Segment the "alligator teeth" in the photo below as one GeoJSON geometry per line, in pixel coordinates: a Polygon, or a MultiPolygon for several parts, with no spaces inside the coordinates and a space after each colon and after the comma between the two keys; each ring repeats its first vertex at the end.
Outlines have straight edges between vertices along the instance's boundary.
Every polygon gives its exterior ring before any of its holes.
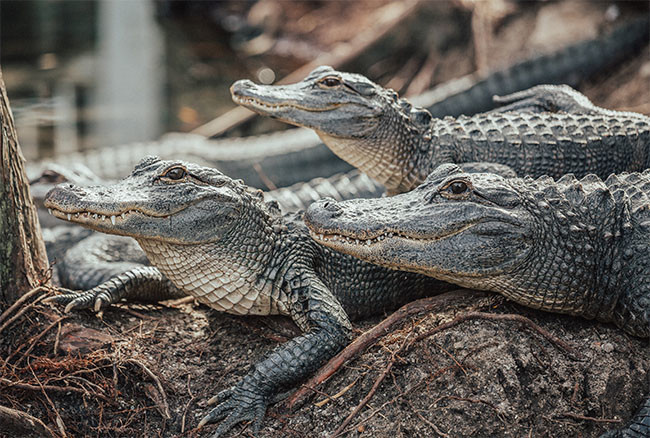
{"type": "Polygon", "coordinates": [[[79,212],[75,213],[75,217],[77,218],[81,215],[78,213],[79,212]]]}
{"type": "Polygon", "coordinates": [[[52,211],[49,207],[48,209],[48,213],[51,215],[52,215],[52,211]]]}
{"type": "Polygon", "coordinates": [[[67,215],[67,220],[70,221],[71,219],[71,215],[69,212],[67,215]]]}
{"type": "Polygon", "coordinates": [[[112,215],[110,218],[112,225],[116,225],[116,219],[115,215],[112,215]]]}
{"type": "Polygon", "coordinates": [[[122,219],[125,219],[125,213],[122,213],[121,215],[122,219]]]}
{"type": "Polygon", "coordinates": [[[98,219],[98,215],[97,214],[93,214],[93,218],[96,219],[98,219]]]}
{"type": "Polygon", "coordinates": [[[102,221],[106,219],[106,216],[104,215],[101,216],[102,221]]]}

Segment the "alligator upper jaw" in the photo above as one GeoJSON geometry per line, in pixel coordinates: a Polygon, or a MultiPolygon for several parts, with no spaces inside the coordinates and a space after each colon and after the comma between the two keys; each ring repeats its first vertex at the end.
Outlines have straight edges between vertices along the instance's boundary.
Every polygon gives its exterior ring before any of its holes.
{"type": "Polygon", "coordinates": [[[316,113],[317,112],[325,112],[334,110],[342,105],[337,103],[318,106],[309,106],[304,104],[302,99],[300,93],[294,92],[297,96],[291,97],[290,93],[283,93],[279,91],[275,91],[270,87],[278,87],[272,86],[267,87],[255,85],[249,81],[237,81],[232,85],[230,90],[233,101],[238,104],[263,115],[277,115],[294,110],[316,113]]]}
{"type": "Polygon", "coordinates": [[[370,232],[364,231],[360,234],[353,235],[330,231],[325,231],[321,232],[315,231],[315,227],[310,227],[310,234],[313,239],[328,246],[343,250],[347,249],[351,250],[355,248],[366,248],[370,249],[390,243],[400,241],[415,244],[423,244],[431,243],[445,239],[461,233],[481,222],[470,222],[437,234],[419,235],[421,234],[409,234],[397,231],[386,230],[370,232]]]}
{"type": "Polygon", "coordinates": [[[134,216],[147,217],[159,219],[165,219],[171,215],[154,215],[148,214],[136,209],[119,211],[77,210],[66,210],[60,209],[50,203],[47,202],[48,212],[57,218],[80,224],[100,231],[107,232],[112,229],[116,230],[133,218],[134,216]]]}

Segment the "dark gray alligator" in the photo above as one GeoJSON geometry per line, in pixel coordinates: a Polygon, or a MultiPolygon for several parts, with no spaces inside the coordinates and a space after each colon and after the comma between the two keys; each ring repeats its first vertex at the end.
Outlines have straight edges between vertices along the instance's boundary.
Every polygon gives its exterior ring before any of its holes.
{"type": "MultiPolygon", "coordinates": [[[[420,273],[466,287],[497,292],[518,303],[546,311],[571,314],[613,323],[632,335],[646,337],[650,335],[650,230],[650,172],[612,175],[605,181],[592,174],[579,180],[570,174],[555,182],[549,177],[534,179],[504,178],[495,174],[465,173],[456,165],[446,164],[435,170],[422,185],[411,192],[388,198],[344,201],[323,200],[311,205],[304,217],[314,239],[326,246],[388,268],[420,273]]],[[[612,437],[650,437],[650,398],[629,426],[612,437]]]]}
{"type": "MultiPolygon", "coordinates": [[[[34,198],[38,199],[39,209],[39,219],[43,216],[48,219],[56,221],[57,225],[50,224],[43,228],[43,235],[50,263],[54,263],[55,278],[60,286],[75,290],[85,290],[93,288],[111,279],[115,282],[128,282],[131,271],[136,267],[143,268],[150,265],[143,251],[132,238],[102,234],[90,236],[93,232],[61,221],[48,214],[41,215],[41,210],[48,210],[40,207],[44,202],[45,193],[40,194],[46,188],[52,189],[57,183],[64,181],[80,186],[98,185],[97,179],[80,178],[76,173],[71,174],[65,168],[61,174],[54,168],[49,168],[39,180],[32,183],[31,188],[35,187],[34,198]]],[[[263,194],[265,201],[275,201],[284,213],[306,209],[313,202],[324,197],[329,197],[339,200],[380,196],[384,192],[384,188],[365,175],[357,171],[353,171],[346,174],[340,174],[325,178],[320,178],[267,192],[263,194]]],[[[135,284],[131,287],[141,288],[141,285],[135,284]]],[[[102,220],[112,220],[109,216],[102,220]]],[[[95,302],[100,305],[101,299],[95,302]]]]}
{"type": "MultiPolygon", "coordinates": [[[[113,180],[121,178],[128,174],[143,156],[156,155],[166,159],[181,159],[216,168],[234,178],[242,178],[251,186],[268,189],[283,187],[319,176],[324,177],[351,170],[351,166],[334,155],[310,129],[295,129],[267,135],[233,139],[208,140],[200,136],[183,134],[170,134],[155,142],[136,143],[64,155],[54,159],[58,164],[82,163],[103,179],[113,180]],[[270,180],[274,186],[267,185],[270,180]]],[[[597,38],[580,42],[552,53],[535,56],[488,75],[473,74],[444,83],[412,99],[414,104],[428,109],[434,117],[470,115],[495,108],[492,96],[508,94],[544,83],[563,83],[574,85],[595,74],[626,59],[648,41],[649,27],[647,18],[628,22],[597,38]]],[[[33,177],[39,176],[42,170],[28,162],[28,170],[32,170],[33,177]]]]}
{"type": "MultiPolygon", "coordinates": [[[[176,161],[164,161],[150,157],[143,160],[127,178],[113,185],[83,188],[70,185],[59,185],[48,194],[45,204],[56,216],[101,232],[136,238],[153,266],[144,266],[141,260],[133,260],[134,268],[117,279],[111,272],[96,281],[109,281],[89,291],[55,297],[51,301],[70,303],[68,307],[103,307],[122,298],[166,299],[184,293],[215,309],[234,314],[280,314],[290,316],[304,333],[266,355],[237,385],[218,394],[213,400],[220,404],[201,421],[200,425],[224,420],[216,430],[217,437],[241,421],[253,420],[253,430],[259,429],[267,406],[279,395],[313,372],[349,342],[351,334],[350,318],[358,318],[392,308],[418,297],[448,290],[453,286],[430,277],[386,269],[325,248],[312,240],[299,214],[281,215],[276,204],[264,202],[260,191],[253,190],[213,169],[176,161]]],[[[111,250],[103,249],[100,254],[108,254],[111,250]]]]}
{"type": "Polygon", "coordinates": [[[650,119],[639,114],[601,110],[576,91],[566,92],[566,87],[540,87],[503,98],[501,102],[510,103],[505,110],[458,117],[433,118],[426,109],[414,107],[391,90],[384,89],[361,75],[335,71],[329,67],[318,67],[299,83],[283,86],[261,86],[246,80],[236,82],[231,88],[233,99],[247,108],[292,124],[312,128],[337,155],[385,185],[391,195],[411,190],[423,181],[441,163],[463,163],[463,169],[536,176],[548,175],[557,178],[570,172],[581,176],[591,172],[603,177],[615,172],[642,170],[650,166],[650,119]],[[567,99],[545,99],[543,94],[552,89],[554,95],[568,94],[567,99]],[[544,110],[548,100],[561,106],[554,112],[544,110]],[[588,111],[578,111],[586,100],[588,111]]]}

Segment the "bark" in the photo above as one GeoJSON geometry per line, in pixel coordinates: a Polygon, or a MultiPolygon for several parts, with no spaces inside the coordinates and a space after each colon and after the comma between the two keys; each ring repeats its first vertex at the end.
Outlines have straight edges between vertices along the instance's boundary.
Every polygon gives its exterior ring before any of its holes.
{"type": "Polygon", "coordinates": [[[0,72],[0,154],[2,158],[0,169],[0,312],[24,293],[40,284],[45,277],[48,266],[46,254],[36,211],[31,198],[27,179],[24,168],[24,159],[20,149],[1,71],[0,72]]]}

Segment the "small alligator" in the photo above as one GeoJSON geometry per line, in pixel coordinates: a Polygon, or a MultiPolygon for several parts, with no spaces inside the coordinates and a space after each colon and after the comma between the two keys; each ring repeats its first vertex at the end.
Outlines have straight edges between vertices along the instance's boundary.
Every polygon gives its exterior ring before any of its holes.
{"type": "MultiPolygon", "coordinates": [[[[520,304],[545,311],[570,314],[613,323],[633,336],[646,337],[650,335],[650,232],[650,172],[613,175],[604,181],[591,174],[579,180],[570,174],[555,182],[549,177],[508,179],[494,174],[464,173],[457,165],[445,164],[436,169],[421,186],[410,192],[388,198],[344,201],[322,200],[311,205],[304,217],[314,239],[326,246],[388,268],[420,273],[466,287],[497,292],[520,304]]],[[[611,437],[650,437],[650,399],[648,399],[629,427],[611,437]]]]}
{"type": "MultiPolygon", "coordinates": [[[[351,170],[351,166],[334,155],[310,129],[294,129],[271,134],[244,138],[209,140],[197,135],[168,134],[159,141],[128,144],[64,155],[54,158],[56,162],[67,166],[71,163],[83,163],[103,179],[115,180],[125,177],[143,156],[156,155],[166,159],[179,159],[217,168],[231,177],[244,179],[251,186],[270,189],[283,187],[319,176],[324,177],[351,170]],[[268,186],[269,179],[275,186],[268,186]]],[[[491,96],[508,94],[544,83],[564,83],[575,85],[612,65],[617,65],[648,42],[649,27],[647,18],[628,22],[597,38],[580,42],[552,53],[535,56],[485,76],[473,74],[441,84],[411,99],[414,104],[428,109],[434,117],[469,115],[490,110],[496,107],[491,96]]],[[[31,163],[26,163],[34,178],[42,172],[31,163]]]]}
{"type": "Polygon", "coordinates": [[[144,299],[165,299],[185,293],[214,309],[234,314],[289,315],[304,333],[277,348],[260,360],[239,383],[215,396],[212,401],[220,404],[201,420],[200,426],[225,419],[216,430],[217,437],[239,422],[253,420],[253,431],[259,430],[267,407],[279,394],[297,384],[347,344],[351,336],[350,318],[358,318],[396,307],[415,298],[450,290],[453,286],[427,276],[386,269],[325,248],[312,240],[298,213],[282,216],[275,203],[265,203],[261,194],[213,169],[176,161],[163,161],[149,156],[139,164],[129,177],[113,185],[95,187],[57,186],[47,196],[45,204],[56,216],[98,231],[135,238],[153,266],[136,265],[129,273],[81,294],[65,294],[50,299],[75,308],[94,306],[98,309],[123,298],[141,298],[139,291],[145,289],[144,299]]]}
{"type": "Polygon", "coordinates": [[[459,163],[465,170],[491,171],[504,174],[559,177],[570,172],[582,176],[592,172],[603,178],[614,172],[642,170],[650,166],[650,118],[637,114],[599,109],[576,91],[566,92],[566,87],[541,87],[504,97],[500,101],[511,103],[505,109],[466,117],[436,119],[425,109],[414,107],[391,90],[384,89],[361,75],[339,72],[325,66],[314,69],[302,82],[284,86],[261,86],[246,80],[237,81],[231,88],[233,100],[250,109],[286,122],[314,129],[321,139],[339,156],[386,186],[390,195],[416,188],[441,163],[459,163]],[[555,95],[568,94],[567,99],[545,99],[543,94],[550,90],[555,95]],[[568,107],[553,107],[557,112],[547,111],[543,104],[548,100],[568,107]],[[579,111],[584,101],[588,107],[586,112],[579,111]],[[519,111],[509,113],[509,107],[519,111]]]}

